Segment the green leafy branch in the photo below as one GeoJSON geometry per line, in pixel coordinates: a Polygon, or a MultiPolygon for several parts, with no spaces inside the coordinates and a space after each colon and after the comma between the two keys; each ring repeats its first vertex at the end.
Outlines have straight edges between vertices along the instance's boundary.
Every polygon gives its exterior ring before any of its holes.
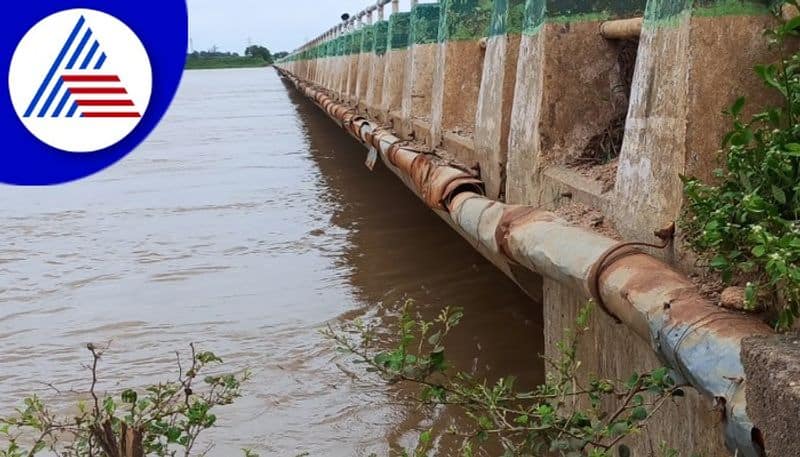
{"type": "MultiPolygon", "coordinates": [[[[177,355],[178,375],[176,381],[164,382],[139,390],[127,389],[118,396],[100,396],[97,391],[99,363],[104,351],[89,343],[87,347],[92,356],[91,373],[91,386],[85,396],[90,400],[78,402],[77,413],[69,417],[60,417],[54,413],[35,395],[24,400],[24,406],[17,409],[12,416],[0,418],[0,436],[7,445],[0,449],[0,457],[31,457],[44,452],[61,457],[125,457],[193,455],[205,455],[210,448],[194,453],[200,434],[216,425],[215,408],[231,404],[240,397],[242,384],[251,378],[248,370],[238,374],[208,375],[201,377],[211,366],[222,364],[222,360],[211,352],[197,352],[194,344],[190,345],[191,355],[189,368],[184,371],[179,353],[177,355]]],[[[255,456],[251,451],[246,450],[244,455],[255,456]]]]}
{"type": "MultiPolygon", "coordinates": [[[[592,377],[584,386],[578,375],[581,364],[576,357],[578,340],[586,332],[591,307],[583,308],[576,323],[577,329],[558,345],[559,357],[545,359],[549,369],[546,382],[531,391],[518,391],[515,378],[509,375],[493,383],[454,370],[446,358],[446,339],[464,315],[459,308],[445,308],[433,322],[413,317],[412,302],[407,302],[403,307],[392,350],[381,350],[375,328],[360,322],[346,325],[339,329],[328,328],[322,333],[335,343],[339,351],[353,357],[353,363],[365,365],[367,371],[390,383],[403,382],[421,386],[421,393],[412,401],[426,407],[448,406],[460,409],[471,422],[466,429],[451,428],[448,433],[462,438],[462,455],[471,457],[490,441],[499,442],[508,456],[556,453],[566,456],[608,457],[616,450],[620,456],[630,455],[630,449],[622,443],[625,438],[644,429],[648,420],[673,398],[683,394],[663,367],[646,374],[634,374],[625,382],[592,377]]],[[[421,434],[418,448],[404,455],[426,456],[432,441],[432,431],[421,434]]]]}

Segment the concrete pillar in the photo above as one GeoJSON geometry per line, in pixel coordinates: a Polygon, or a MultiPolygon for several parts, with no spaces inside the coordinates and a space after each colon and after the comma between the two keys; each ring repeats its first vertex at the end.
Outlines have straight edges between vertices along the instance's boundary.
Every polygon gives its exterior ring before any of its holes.
{"type": "Polygon", "coordinates": [[[430,129],[431,98],[440,14],[440,4],[419,4],[412,7],[410,21],[410,46],[407,60],[402,100],[402,117],[404,121],[401,125],[395,126],[403,138],[415,137],[423,140],[429,135],[430,129]]]}
{"type": "Polygon", "coordinates": [[[307,58],[307,57],[305,53],[305,47],[301,47],[300,49],[299,47],[297,58],[294,65],[295,69],[294,73],[301,75],[303,74],[302,71],[303,65],[302,67],[303,60],[307,58]]]}
{"type": "Polygon", "coordinates": [[[475,154],[480,166],[481,176],[486,184],[487,196],[496,200],[505,196],[505,178],[511,113],[513,105],[519,52],[519,46],[524,18],[525,0],[495,0],[493,6],[492,21],[486,45],[484,64],[475,122],[475,154]]]}
{"type": "Polygon", "coordinates": [[[342,101],[347,100],[345,96],[347,87],[347,81],[349,65],[349,47],[350,33],[349,24],[346,23],[342,25],[342,29],[337,48],[337,79],[334,90],[337,92],[338,100],[342,101]]]}
{"type": "Polygon", "coordinates": [[[329,74],[328,69],[328,59],[327,52],[329,36],[328,32],[323,34],[315,54],[315,67],[314,71],[315,75],[314,81],[322,86],[326,86],[327,80],[329,74]]]}
{"type": "Polygon", "coordinates": [[[327,88],[331,88],[334,77],[334,72],[333,70],[335,57],[334,54],[335,32],[333,28],[328,32],[324,50],[324,74],[321,79],[322,81],[322,85],[327,88]]]}
{"type": "MultiPolygon", "coordinates": [[[[589,206],[604,208],[604,197],[614,187],[591,176],[600,169],[580,169],[574,164],[581,163],[587,151],[620,149],[617,140],[621,137],[628,104],[626,89],[636,56],[637,43],[606,40],[599,33],[600,24],[606,20],[641,16],[646,0],[631,0],[616,2],[582,2],[580,6],[561,0],[546,0],[527,4],[519,55],[514,104],[511,119],[507,173],[507,202],[512,203],[550,206],[562,192],[571,192],[576,200],[589,206]]],[[[608,167],[615,167],[613,156],[609,154],[608,167]]]]}
{"type": "Polygon", "coordinates": [[[372,12],[366,14],[367,18],[366,25],[362,28],[361,35],[360,51],[358,59],[355,100],[360,110],[366,107],[365,102],[369,80],[369,76],[372,66],[372,49],[374,42],[374,27],[372,24],[372,12]]]}
{"type": "Polygon", "coordinates": [[[325,63],[324,59],[325,55],[325,43],[327,38],[325,34],[323,34],[314,45],[314,48],[311,63],[311,68],[310,70],[313,77],[313,81],[319,84],[322,82],[324,75],[324,69],[325,63]]]}
{"type": "Polygon", "coordinates": [[[483,63],[484,53],[479,40],[488,35],[491,20],[493,4],[492,0],[443,0],[441,4],[436,63],[434,70],[431,115],[431,130],[428,140],[429,147],[435,147],[441,144],[456,157],[469,165],[473,165],[477,162],[474,152],[473,138],[478,99],[483,71],[483,63]]]}
{"type": "Polygon", "coordinates": [[[316,64],[316,60],[318,55],[320,51],[319,42],[319,37],[309,44],[307,54],[308,52],[307,58],[305,62],[305,71],[309,80],[315,77],[316,64]]]}
{"type": "Polygon", "coordinates": [[[332,61],[333,61],[331,53],[332,51],[334,36],[333,28],[326,33],[326,37],[321,49],[322,59],[321,57],[322,67],[321,74],[319,79],[321,84],[325,87],[330,87],[332,61]]]}
{"type": "MultiPolygon", "coordinates": [[[[396,12],[390,17],[387,41],[386,67],[384,72],[383,93],[381,99],[381,110],[384,116],[391,124],[397,126],[401,124],[399,111],[402,105],[403,86],[406,79],[406,64],[409,52],[409,34],[411,14],[396,12]]],[[[399,8],[399,0],[393,0],[393,8],[399,8]]]]}
{"type": "Polygon", "coordinates": [[[309,63],[309,72],[313,81],[317,83],[320,83],[324,74],[324,58],[326,34],[322,34],[315,42],[313,45],[312,57],[309,63]]]}
{"type": "Polygon", "coordinates": [[[330,37],[326,47],[326,55],[327,65],[325,83],[324,88],[332,89],[335,84],[336,76],[336,51],[337,27],[333,27],[330,32],[330,37]]]}
{"type": "MultiPolygon", "coordinates": [[[[777,55],[769,49],[762,32],[774,23],[766,1],[750,1],[732,2],[724,0],[693,2],[682,0],[650,0],[647,6],[624,141],[620,158],[611,214],[622,234],[628,238],[646,241],[653,239],[652,231],[679,218],[683,200],[681,174],[711,180],[713,170],[719,166],[717,151],[724,134],[730,129],[731,120],[721,113],[741,95],[747,95],[749,111],[768,102],[772,96],[752,70],[755,64],[777,61],[777,55]]],[[[679,252],[670,252],[668,256],[680,256],[679,252]]]]}
{"type": "MultiPolygon", "coordinates": [[[[387,59],[386,55],[388,46],[388,36],[389,22],[382,20],[373,25],[373,39],[372,46],[369,52],[372,63],[370,71],[365,104],[368,112],[382,122],[385,121],[380,109],[383,92],[384,74],[387,59]]],[[[382,8],[379,8],[378,12],[382,12],[382,8]]]]}
{"type": "Polygon", "coordinates": [[[314,62],[319,71],[319,77],[314,81],[324,87],[330,87],[331,73],[331,46],[330,35],[326,32],[322,38],[319,47],[319,52],[314,62]]]}
{"type": "Polygon", "coordinates": [[[304,47],[303,56],[299,63],[300,66],[298,74],[308,77],[309,73],[309,67],[310,69],[309,61],[311,58],[311,45],[304,47]]]}
{"type": "Polygon", "coordinates": [[[346,96],[349,101],[355,101],[358,76],[359,60],[361,49],[362,37],[364,29],[360,26],[363,25],[361,17],[358,22],[350,36],[349,47],[347,88],[346,91],[346,96]]]}

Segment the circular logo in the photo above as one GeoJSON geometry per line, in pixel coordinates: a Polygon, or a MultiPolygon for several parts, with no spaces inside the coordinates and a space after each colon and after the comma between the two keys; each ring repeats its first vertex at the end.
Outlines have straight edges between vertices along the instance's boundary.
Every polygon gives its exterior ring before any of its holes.
{"type": "Polygon", "coordinates": [[[28,31],[16,47],[9,70],[9,92],[17,115],[29,132],[48,145],[64,151],[82,153],[102,150],[117,143],[130,134],[139,123],[149,104],[152,88],[152,72],[147,52],[137,35],[125,24],[109,14],[89,9],[72,9],[53,14],[40,21],[28,31]]]}
{"type": "Polygon", "coordinates": [[[188,48],[188,21],[186,0],[140,0],[134,1],[82,0],[15,1],[8,4],[5,13],[13,18],[0,27],[0,66],[7,76],[8,90],[0,90],[0,124],[4,133],[0,152],[0,183],[16,185],[54,185],[85,178],[114,164],[132,152],[156,127],[166,112],[175,95],[183,73],[188,48]]]}

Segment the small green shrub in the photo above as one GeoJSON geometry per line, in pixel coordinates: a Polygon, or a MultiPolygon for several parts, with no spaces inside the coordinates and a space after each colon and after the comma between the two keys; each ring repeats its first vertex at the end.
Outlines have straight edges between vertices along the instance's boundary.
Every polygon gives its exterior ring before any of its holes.
{"type": "MultiPolygon", "coordinates": [[[[715,171],[719,185],[705,184],[696,179],[684,177],[684,189],[688,204],[682,222],[690,246],[707,260],[709,267],[720,272],[725,282],[736,280],[746,282],[746,305],[753,308],[761,295],[783,304],[776,326],[783,329],[790,327],[800,314],[800,159],[800,53],[796,52],[774,64],[756,66],[755,71],[767,86],[781,95],[784,104],[766,108],[747,121],[741,117],[746,98],[739,98],[727,112],[733,119],[733,130],[724,138],[725,168],[715,171]]],[[[781,47],[787,38],[797,36],[800,18],[795,18],[768,32],[769,39],[781,47]]]]}
{"type": "MultiPolygon", "coordinates": [[[[576,357],[578,339],[587,329],[591,307],[583,309],[576,323],[577,329],[558,345],[559,357],[545,359],[549,369],[546,382],[529,392],[516,389],[514,376],[504,377],[494,384],[453,369],[446,357],[446,339],[462,317],[461,309],[446,308],[432,323],[413,316],[412,304],[408,301],[403,309],[391,350],[385,350],[386,342],[379,342],[377,329],[359,321],[336,330],[329,328],[322,333],[337,344],[338,351],[355,358],[352,362],[366,366],[366,371],[389,383],[408,383],[422,387],[421,394],[412,400],[432,411],[441,405],[460,409],[471,423],[465,428],[453,428],[448,432],[463,439],[461,450],[462,456],[485,455],[485,447],[490,440],[499,443],[505,451],[504,456],[533,455],[547,455],[604,457],[631,456],[631,450],[621,442],[631,435],[641,432],[649,421],[665,404],[683,393],[670,377],[665,367],[643,374],[634,374],[626,381],[594,378],[585,383],[580,380],[578,371],[581,364],[576,357]]],[[[402,451],[399,455],[419,457],[430,455],[434,440],[433,431],[421,433],[415,449],[402,451]]],[[[677,453],[664,446],[662,455],[677,457],[677,453]]]]}
{"type": "MultiPolygon", "coordinates": [[[[198,439],[203,432],[215,426],[218,417],[213,413],[218,407],[231,404],[240,396],[241,384],[250,378],[249,371],[238,374],[204,375],[211,366],[221,364],[222,360],[211,352],[197,352],[192,344],[189,365],[182,367],[179,354],[176,381],[164,382],[138,390],[127,389],[117,396],[100,396],[97,392],[98,366],[103,352],[91,343],[88,348],[92,355],[91,374],[91,386],[87,392],[77,394],[89,399],[78,403],[75,414],[59,417],[39,397],[33,396],[24,400],[24,406],[16,410],[15,414],[0,419],[0,457],[30,457],[43,454],[67,457],[130,457],[155,456],[164,457],[206,455],[208,450],[196,451],[198,439]]],[[[258,457],[252,451],[242,450],[247,457],[258,457]]]]}

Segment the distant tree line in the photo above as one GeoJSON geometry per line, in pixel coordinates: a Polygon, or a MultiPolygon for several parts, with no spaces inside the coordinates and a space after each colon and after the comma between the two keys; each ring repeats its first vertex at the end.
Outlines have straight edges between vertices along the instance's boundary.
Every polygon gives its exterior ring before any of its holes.
{"type": "MultiPolygon", "coordinates": [[[[245,50],[243,56],[262,60],[270,65],[276,60],[289,56],[289,52],[283,52],[273,53],[266,47],[258,45],[250,45],[245,50]]],[[[209,50],[199,51],[194,51],[188,54],[188,59],[211,59],[228,58],[243,57],[237,52],[228,52],[218,51],[216,46],[212,46],[209,50]]]]}
{"type": "Polygon", "coordinates": [[[276,60],[287,56],[289,52],[280,52],[273,54],[268,48],[258,45],[251,45],[246,48],[242,56],[237,52],[223,52],[218,50],[216,46],[204,51],[195,51],[188,53],[186,67],[188,69],[227,68],[250,67],[257,67],[270,65],[276,60]]]}

